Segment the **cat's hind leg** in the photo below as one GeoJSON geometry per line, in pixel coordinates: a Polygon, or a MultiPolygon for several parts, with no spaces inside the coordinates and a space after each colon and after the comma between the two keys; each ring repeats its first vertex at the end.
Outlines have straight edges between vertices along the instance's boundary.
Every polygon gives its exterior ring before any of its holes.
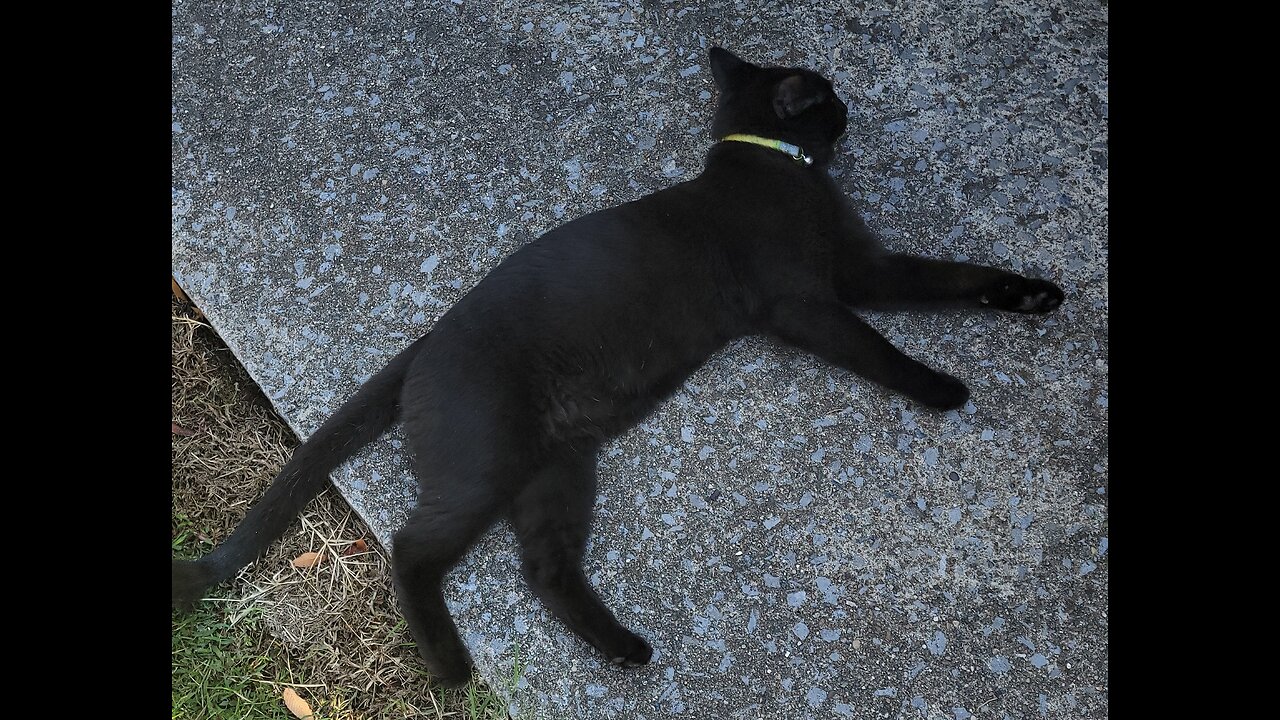
{"type": "Polygon", "coordinates": [[[854,307],[878,310],[945,308],[988,308],[1020,313],[1047,313],[1057,308],[1064,299],[1064,292],[1052,282],[1023,276],[996,268],[968,263],[947,261],[901,254],[890,254],[842,270],[836,289],[842,301],[854,307]]]}
{"type": "Polygon", "coordinates": [[[540,470],[515,498],[508,515],[522,547],[523,573],[530,586],[550,611],[573,631],[618,665],[635,666],[648,663],[653,651],[646,641],[620,625],[591,587],[582,570],[581,561],[589,533],[596,492],[595,452],[568,454],[552,461],[540,470]]]}
{"type": "Polygon", "coordinates": [[[446,607],[441,587],[446,574],[489,527],[508,510],[510,499],[524,482],[529,467],[535,464],[527,418],[519,402],[512,401],[512,385],[491,374],[496,365],[482,362],[438,326],[431,333],[444,343],[428,350],[406,378],[401,402],[404,429],[420,483],[415,511],[392,539],[392,569],[399,606],[434,683],[452,688],[466,683],[472,675],[473,661],[446,607]]]}
{"type": "MultiPolygon", "coordinates": [[[[470,546],[492,523],[501,510],[495,498],[475,497],[475,505],[451,494],[420,498],[420,506],[393,538],[393,576],[400,607],[419,652],[434,682],[443,687],[459,687],[471,679],[473,663],[470,654],[461,640],[443,599],[442,584],[445,575],[461,558],[470,546]]],[[[449,483],[455,487],[462,483],[449,483]]]]}

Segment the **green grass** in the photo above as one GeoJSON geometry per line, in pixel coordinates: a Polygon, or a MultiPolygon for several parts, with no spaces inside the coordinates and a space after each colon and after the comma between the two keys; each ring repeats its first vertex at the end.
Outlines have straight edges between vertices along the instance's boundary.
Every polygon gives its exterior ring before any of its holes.
{"type": "Polygon", "coordinates": [[[193,524],[185,513],[175,512],[172,519],[172,524],[176,529],[171,545],[173,557],[180,559],[193,559],[212,549],[212,545],[208,543],[200,543],[199,547],[194,546],[193,540],[195,539],[196,531],[193,524]]]}
{"type": "MultiPolygon", "coordinates": [[[[172,616],[172,720],[290,720],[294,718],[283,704],[278,683],[288,685],[294,681],[288,664],[259,653],[263,633],[251,615],[232,624],[226,616],[226,609],[207,602],[191,612],[172,616]]],[[[506,705],[502,698],[481,684],[473,683],[459,690],[434,690],[437,709],[449,708],[444,715],[429,711],[424,715],[422,705],[416,703],[416,713],[395,699],[379,713],[378,717],[432,717],[465,720],[495,720],[507,718],[506,705]]],[[[314,720],[338,720],[358,716],[342,711],[344,688],[330,686],[330,701],[324,701],[314,692],[300,689],[299,694],[308,699],[315,713],[314,720]]],[[[523,667],[518,658],[509,681],[512,688],[518,683],[523,667]]]]}
{"type": "Polygon", "coordinates": [[[264,718],[286,718],[290,717],[275,689],[266,678],[279,677],[279,670],[272,660],[253,651],[258,639],[250,631],[251,619],[234,627],[224,618],[221,610],[201,607],[190,613],[174,616],[172,624],[172,720],[264,718]]]}
{"type": "MultiPolygon", "coordinates": [[[[173,614],[171,646],[171,692],[173,720],[273,718],[291,718],[269,678],[279,677],[279,669],[271,659],[255,651],[259,643],[259,634],[253,618],[246,618],[232,626],[223,608],[205,602],[190,612],[173,614]]],[[[197,533],[185,515],[177,512],[173,522],[179,529],[172,542],[173,556],[181,558],[194,557],[210,549],[207,543],[193,543],[197,533]]]]}
{"type": "MultiPolygon", "coordinates": [[[[507,718],[506,703],[494,692],[486,686],[473,683],[462,689],[463,696],[462,708],[466,713],[467,720],[487,720],[493,718],[507,718]]],[[[519,654],[519,649],[517,645],[514,649],[513,665],[511,675],[504,683],[508,690],[514,690],[517,686],[523,673],[524,665],[519,654]]],[[[438,690],[437,695],[444,698],[438,690]]]]}
{"type": "MultiPolygon", "coordinates": [[[[187,613],[172,615],[171,720],[290,720],[294,717],[286,708],[280,695],[282,686],[296,682],[286,651],[263,653],[263,648],[272,644],[268,633],[261,628],[253,611],[232,623],[230,607],[208,600],[187,613]]],[[[482,684],[473,683],[459,690],[434,690],[434,709],[426,710],[416,702],[412,708],[396,697],[376,715],[383,718],[445,718],[461,720],[499,720],[507,718],[506,705],[502,698],[482,684]]],[[[328,686],[328,700],[304,689],[299,691],[315,711],[314,720],[345,720],[367,716],[348,711],[342,698],[351,694],[339,686],[328,686]]],[[[172,543],[174,558],[197,557],[213,548],[183,513],[174,513],[176,531],[172,543]]],[[[517,650],[508,687],[514,688],[520,680],[524,665],[517,650]]],[[[428,676],[419,673],[420,687],[427,693],[428,676]]],[[[399,647],[405,653],[415,652],[412,644],[399,647]]],[[[403,629],[402,618],[397,627],[403,629]]]]}

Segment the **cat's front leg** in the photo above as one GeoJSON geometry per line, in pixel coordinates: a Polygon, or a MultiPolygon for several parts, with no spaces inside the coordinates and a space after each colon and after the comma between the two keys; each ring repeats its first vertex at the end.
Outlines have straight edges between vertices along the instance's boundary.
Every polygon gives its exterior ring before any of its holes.
{"type": "Polygon", "coordinates": [[[1023,276],[996,268],[968,263],[947,261],[901,254],[890,254],[867,260],[843,269],[838,278],[837,291],[842,301],[854,307],[881,310],[942,308],[954,307],[989,308],[1020,313],[1047,313],[1057,308],[1065,297],[1063,291],[1053,282],[1023,276]]]}
{"type": "Polygon", "coordinates": [[[942,409],[953,409],[963,406],[971,394],[966,386],[954,377],[934,370],[901,352],[878,332],[837,302],[792,297],[779,300],[772,304],[765,318],[763,329],[791,344],[810,352],[832,363],[931,407],[942,409]]]}
{"type": "Polygon", "coordinates": [[[1064,299],[1064,294],[1056,284],[1042,279],[1030,278],[1009,273],[1006,277],[996,279],[988,284],[979,295],[978,302],[982,305],[1006,311],[1028,314],[1040,314],[1049,312],[1057,308],[1064,299]]]}

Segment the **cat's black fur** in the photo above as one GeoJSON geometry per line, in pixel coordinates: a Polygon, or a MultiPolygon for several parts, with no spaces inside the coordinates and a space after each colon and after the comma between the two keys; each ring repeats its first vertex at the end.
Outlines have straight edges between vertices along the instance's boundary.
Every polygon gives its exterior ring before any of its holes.
{"type": "Polygon", "coordinates": [[[709,61],[720,96],[711,135],[748,133],[797,144],[815,158],[809,167],[775,150],[739,142],[718,142],[708,152],[703,173],[691,181],[560,226],[512,254],[446,313],[430,332],[394,358],[303,444],[230,538],[199,562],[173,561],[173,602],[185,605],[259,556],[325,484],[326,474],[400,418],[409,439],[420,479],[418,507],[393,541],[394,578],[401,606],[425,664],[437,681],[453,686],[470,678],[471,660],[442,601],[441,580],[480,534],[501,517],[509,519],[521,543],[524,577],[553,614],[615,663],[632,666],[649,662],[651,646],[621,625],[593,592],[580,566],[596,492],[596,453],[601,444],[639,421],[732,338],[759,333],[775,337],[932,408],[947,409],[963,405],[970,395],[964,383],[902,354],[851,309],[989,308],[1024,313],[1050,312],[1064,299],[1057,285],[993,268],[896,254],[884,250],[825,170],[847,123],[847,108],[820,74],[797,68],[761,68],[715,47],[709,61]]]}

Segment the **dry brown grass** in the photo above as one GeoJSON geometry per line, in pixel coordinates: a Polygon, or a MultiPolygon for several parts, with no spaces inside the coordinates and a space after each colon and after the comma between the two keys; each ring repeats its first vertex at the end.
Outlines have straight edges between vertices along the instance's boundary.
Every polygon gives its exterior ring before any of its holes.
{"type": "MultiPolygon", "coordinates": [[[[201,606],[249,637],[248,651],[271,659],[255,682],[292,685],[310,702],[318,718],[506,718],[489,691],[479,686],[449,693],[432,693],[394,602],[386,553],[338,493],[330,488],[306,507],[300,520],[265,555],[231,582],[215,588],[201,606]],[[323,552],[325,560],[310,570],[294,569],[290,560],[307,551],[323,552]],[[343,555],[358,538],[367,541],[367,552],[343,555]]],[[[287,460],[297,441],[220,339],[190,305],[174,298],[172,302],[172,421],[194,435],[172,435],[172,530],[175,543],[184,535],[183,551],[188,555],[202,554],[230,532],[287,460]]]]}

